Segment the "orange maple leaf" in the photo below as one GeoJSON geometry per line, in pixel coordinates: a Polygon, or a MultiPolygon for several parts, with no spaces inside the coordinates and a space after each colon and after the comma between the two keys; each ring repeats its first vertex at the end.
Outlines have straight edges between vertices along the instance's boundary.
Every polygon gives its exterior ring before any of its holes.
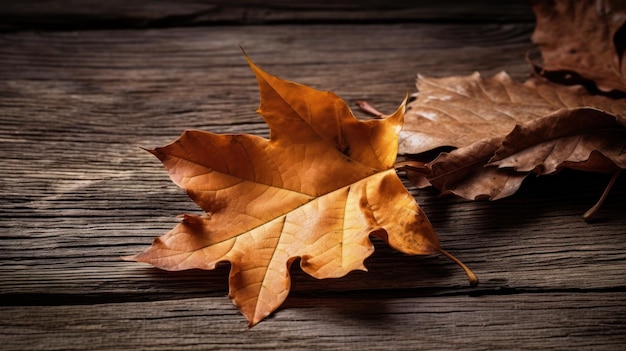
{"type": "Polygon", "coordinates": [[[149,263],[165,270],[214,269],[219,262],[227,261],[231,264],[229,297],[253,326],[284,302],[290,288],[289,266],[299,257],[302,270],[316,278],[341,277],[353,270],[366,270],[363,262],[374,250],[369,235],[383,239],[396,249],[409,254],[430,254],[440,250],[438,239],[428,219],[397,176],[394,167],[398,144],[397,137],[403,122],[404,104],[393,114],[385,119],[360,121],[355,118],[347,105],[333,93],[320,91],[292,82],[284,81],[261,70],[246,56],[259,84],[261,101],[258,111],[270,127],[270,139],[249,135],[220,135],[199,131],[186,131],[174,143],[150,151],[161,160],[175,183],[186,190],[191,198],[207,213],[203,216],[183,215],[181,223],[168,233],[157,239],[147,251],[125,259],[149,263]]]}

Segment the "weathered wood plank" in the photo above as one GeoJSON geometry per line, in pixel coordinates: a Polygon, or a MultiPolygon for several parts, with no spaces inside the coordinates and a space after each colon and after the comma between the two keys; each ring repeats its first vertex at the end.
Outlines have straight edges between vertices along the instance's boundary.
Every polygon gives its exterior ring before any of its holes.
{"type": "Polygon", "coordinates": [[[459,349],[482,350],[521,349],[538,350],[587,349],[618,350],[626,343],[626,293],[595,293],[577,294],[546,293],[538,294],[469,297],[465,296],[426,297],[360,296],[290,297],[283,308],[261,324],[249,329],[243,319],[229,302],[220,298],[201,298],[184,300],[75,306],[17,307],[0,307],[0,313],[11,317],[0,320],[1,349],[56,350],[119,350],[121,345],[128,349],[157,350],[222,350],[226,349],[343,350],[351,349],[384,350],[442,350],[459,349]]]}
{"type": "Polygon", "coordinates": [[[480,21],[495,22],[518,21],[533,22],[533,17],[528,5],[522,1],[483,0],[470,2],[454,0],[437,1],[369,0],[365,1],[331,0],[314,1],[262,0],[227,1],[222,0],[204,1],[191,1],[159,0],[146,2],[77,0],[51,1],[23,0],[3,3],[0,7],[0,30],[35,28],[69,29],[148,27],[164,27],[231,23],[234,24],[343,22],[352,23],[359,22],[456,21],[480,21]]]}

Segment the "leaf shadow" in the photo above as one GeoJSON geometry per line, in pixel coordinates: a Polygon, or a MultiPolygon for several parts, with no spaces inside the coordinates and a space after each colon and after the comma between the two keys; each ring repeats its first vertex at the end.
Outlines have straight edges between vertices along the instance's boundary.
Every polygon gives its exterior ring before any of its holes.
{"type": "MultiPolygon", "coordinates": [[[[582,215],[598,201],[610,179],[612,175],[571,170],[566,169],[556,174],[539,177],[530,176],[525,180],[520,189],[515,195],[501,200],[485,202],[481,209],[484,213],[482,225],[485,233],[495,234],[514,229],[518,232],[522,229],[535,226],[534,221],[539,221],[549,223],[558,218],[568,218],[572,221],[584,222],[582,215]]],[[[613,188],[607,200],[600,209],[596,223],[619,220],[623,214],[620,208],[623,204],[618,200],[626,190],[626,182],[622,179],[613,188]]]]}
{"type": "Polygon", "coordinates": [[[456,292],[464,292],[467,288],[467,281],[462,277],[463,273],[457,266],[446,258],[437,256],[410,256],[397,252],[380,240],[374,239],[375,253],[364,262],[369,271],[354,271],[341,278],[317,280],[299,269],[297,262],[291,267],[292,291],[287,299],[277,311],[283,311],[323,307],[331,318],[341,324],[346,319],[357,321],[360,325],[380,328],[391,315],[389,311],[390,301],[400,298],[436,296],[456,292]]]}
{"type": "MultiPolygon", "coordinates": [[[[566,169],[556,174],[538,177],[530,175],[524,182],[516,194],[506,198],[494,201],[484,200],[471,201],[448,195],[440,195],[430,188],[428,192],[421,192],[416,196],[444,243],[446,239],[445,233],[459,232],[459,222],[463,223],[474,232],[492,239],[524,235],[525,229],[537,230],[538,222],[547,225],[546,230],[553,222],[556,226],[566,218],[574,222],[584,222],[582,216],[584,212],[593,206],[602,194],[611,176],[606,174],[592,173],[566,169]]],[[[626,178],[622,177],[616,183],[593,223],[613,222],[623,217],[623,195],[626,191],[626,178]]]]}
{"type": "Polygon", "coordinates": [[[152,295],[158,295],[160,299],[175,298],[191,298],[217,296],[224,296],[228,294],[228,280],[230,264],[220,264],[216,269],[211,271],[195,269],[180,271],[168,271],[153,267],[142,268],[142,277],[145,278],[135,284],[137,290],[147,292],[152,295]]]}
{"type": "Polygon", "coordinates": [[[457,270],[456,266],[445,258],[437,256],[414,256],[406,255],[394,250],[380,240],[374,238],[372,241],[375,247],[375,251],[365,262],[368,271],[353,271],[343,277],[319,280],[310,276],[299,268],[297,260],[291,268],[292,286],[292,294],[322,294],[338,292],[344,292],[348,293],[358,291],[402,289],[413,289],[440,286],[446,282],[453,274],[452,270],[457,270]]]}
{"type": "Polygon", "coordinates": [[[321,322],[327,325],[337,325],[356,324],[361,328],[380,329],[382,326],[387,325],[393,320],[390,305],[385,298],[365,297],[358,297],[347,295],[342,296],[292,296],[274,313],[291,314],[291,318],[299,318],[293,315],[305,314],[307,319],[314,319],[319,318],[321,322]],[[314,313],[308,310],[314,310],[314,313]]]}

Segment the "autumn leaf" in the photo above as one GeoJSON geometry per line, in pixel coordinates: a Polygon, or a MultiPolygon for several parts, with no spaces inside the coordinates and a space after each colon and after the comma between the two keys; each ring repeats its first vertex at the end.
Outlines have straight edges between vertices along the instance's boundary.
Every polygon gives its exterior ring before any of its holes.
{"type": "Polygon", "coordinates": [[[515,127],[513,131],[504,138],[501,145],[490,160],[490,165],[496,165],[501,168],[511,168],[523,172],[532,171],[539,175],[551,174],[564,167],[586,171],[606,173],[612,173],[626,168],[626,117],[619,115],[615,116],[603,111],[591,108],[577,108],[573,109],[561,109],[550,115],[515,127]]]}
{"type": "Polygon", "coordinates": [[[512,195],[517,191],[529,172],[520,172],[509,169],[502,169],[495,165],[487,164],[501,144],[503,137],[495,137],[480,140],[467,146],[448,153],[442,153],[434,160],[426,165],[430,171],[426,174],[408,171],[409,178],[416,184],[424,183],[423,177],[427,178],[428,183],[439,189],[444,195],[449,193],[463,198],[475,200],[482,199],[497,200],[512,195]]]}
{"type": "Polygon", "coordinates": [[[462,148],[484,138],[503,137],[513,129],[515,125],[543,117],[561,108],[594,107],[615,114],[626,112],[626,102],[588,94],[586,90],[579,86],[561,86],[536,78],[532,78],[523,83],[514,82],[508,74],[501,72],[490,78],[484,78],[477,72],[467,76],[456,76],[440,78],[432,78],[419,75],[416,82],[418,93],[414,94],[415,99],[408,104],[403,128],[399,135],[399,154],[417,154],[443,146],[462,148]]]}
{"type": "Polygon", "coordinates": [[[534,77],[523,83],[518,83],[502,72],[491,78],[483,78],[477,73],[465,77],[429,78],[418,76],[418,93],[415,100],[409,104],[404,128],[400,135],[400,154],[416,154],[443,146],[451,146],[459,148],[443,154],[425,165],[428,172],[408,172],[414,182],[423,183],[424,176],[433,185],[444,192],[470,199],[486,198],[499,199],[514,194],[529,173],[548,174],[565,167],[598,172],[611,172],[623,167],[624,126],[620,122],[626,114],[626,100],[614,100],[601,96],[591,95],[580,86],[559,86],[534,77]],[[531,131],[524,134],[520,131],[531,131]]]}
{"type": "Polygon", "coordinates": [[[259,111],[270,128],[270,139],[249,135],[221,135],[199,131],[186,131],[174,143],[150,151],[161,160],[175,183],[186,190],[189,195],[207,214],[200,216],[184,214],[181,223],[168,233],[156,239],[149,250],[126,259],[145,262],[166,270],[214,269],[219,262],[229,261],[231,265],[229,297],[253,326],[281,305],[290,290],[289,266],[299,257],[302,270],[316,278],[341,277],[353,270],[366,270],[363,262],[374,250],[369,235],[384,239],[391,247],[408,254],[430,254],[441,250],[438,239],[428,219],[399,179],[394,169],[397,149],[397,135],[403,123],[404,104],[386,119],[360,121],[355,118],[347,105],[333,93],[320,91],[267,74],[247,59],[258,81],[261,97],[259,111]]]}
{"type": "Polygon", "coordinates": [[[573,77],[572,72],[584,79],[594,82],[599,90],[609,92],[613,90],[626,91],[626,3],[622,0],[582,0],[578,1],[566,0],[531,0],[531,6],[536,18],[536,26],[531,40],[540,48],[543,63],[540,68],[545,71],[561,72],[567,77],[573,77]]]}

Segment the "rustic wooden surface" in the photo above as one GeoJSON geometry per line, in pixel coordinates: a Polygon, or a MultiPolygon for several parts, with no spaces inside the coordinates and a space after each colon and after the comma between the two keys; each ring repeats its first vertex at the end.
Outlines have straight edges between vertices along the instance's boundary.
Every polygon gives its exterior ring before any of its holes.
{"type": "MultiPolygon", "coordinates": [[[[250,133],[267,136],[267,128],[254,112],[259,103],[256,83],[238,47],[241,43],[259,66],[276,75],[337,93],[351,104],[365,98],[386,113],[394,110],[408,92],[413,92],[415,74],[441,76],[479,71],[486,75],[505,70],[521,81],[530,72],[523,58],[530,45],[533,23],[523,10],[509,11],[508,5],[498,10],[509,15],[509,21],[482,15],[480,10],[496,14],[498,9],[477,6],[467,22],[442,10],[444,21],[430,21],[410,16],[401,23],[323,23],[324,15],[307,24],[236,25],[220,22],[189,26],[131,26],[127,29],[91,28],[67,15],[67,8],[41,9],[27,21],[28,8],[22,7],[20,29],[0,32],[0,316],[0,350],[61,350],[360,349],[472,349],[620,349],[626,342],[626,183],[621,177],[594,224],[585,224],[580,215],[598,199],[609,177],[572,172],[529,180],[516,196],[496,202],[470,202],[411,189],[437,229],[444,247],[468,264],[479,276],[481,284],[472,290],[456,265],[442,257],[408,257],[395,252],[377,241],[375,254],[366,261],[369,272],[355,272],[341,279],[317,281],[293,267],[293,291],[281,309],[252,329],[227,298],[227,264],[214,271],[164,272],[141,264],[121,261],[118,257],[138,252],[175,225],[177,214],[199,210],[170,180],[157,159],[140,149],[168,144],[185,129],[198,128],[220,133],[250,133]],[[50,31],[49,22],[65,24],[50,31]]],[[[107,17],[92,8],[92,16],[107,17]]],[[[160,19],[170,15],[162,8],[160,19]]]]}
{"type": "Polygon", "coordinates": [[[97,27],[119,28],[132,27],[136,28],[185,26],[219,24],[257,24],[334,22],[339,23],[358,22],[362,23],[385,22],[394,23],[408,21],[434,22],[449,21],[463,22],[474,21],[504,22],[509,21],[532,21],[532,14],[525,2],[517,0],[483,0],[477,1],[441,0],[436,1],[420,0],[326,0],[304,1],[282,0],[210,0],[206,1],[188,0],[166,0],[134,1],[112,0],[107,1],[93,0],[68,0],[56,1],[24,0],[16,1],[0,0],[0,30],[5,29],[41,28],[48,29],[87,29],[97,27]]]}

